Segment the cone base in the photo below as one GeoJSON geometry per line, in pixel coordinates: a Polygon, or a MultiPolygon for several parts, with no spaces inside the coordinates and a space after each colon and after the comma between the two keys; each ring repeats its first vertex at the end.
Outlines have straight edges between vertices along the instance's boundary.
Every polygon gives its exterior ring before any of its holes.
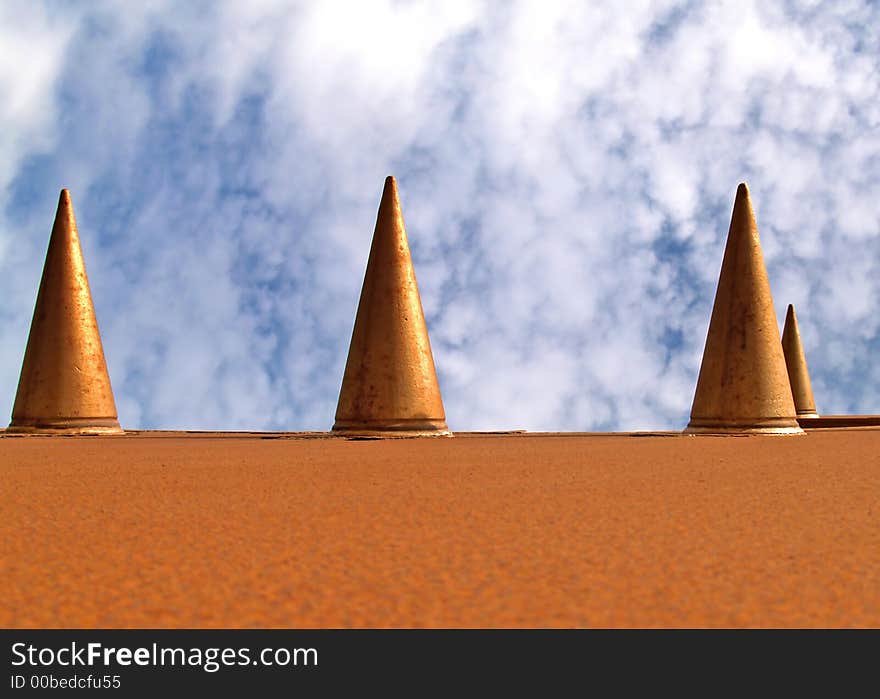
{"type": "Polygon", "coordinates": [[[86,435],[93,434],[97,435],[104,434],[120,434],[124,432],[116,418],[58,418],[54,419],[26,418],[14,419],[6,429],[5,433],[33,434],[86,435]]]}
{"type": "Polygon", "coordinates": [[[453,436],[444,420],[418,419],[414,420],[384,421],[372,421],[336,420],[331,432],[344,436],[366,436],[390,438],[397,438],[431,436],[453,436]]]}
{"type": "Polygon", "coordinates": [[[802,418],[820,418],[819,414],[815,411],[803,411],[805,412],[797,411],[797,417],[799,421],[802,418]]]}
{"type": "Polygon", "coordinates": [[[683,433],[688,434],[760,434],[783,435],[800,435],[805,434],[795,418],[769,418],[747,419],[692,418],[683,433]]]}

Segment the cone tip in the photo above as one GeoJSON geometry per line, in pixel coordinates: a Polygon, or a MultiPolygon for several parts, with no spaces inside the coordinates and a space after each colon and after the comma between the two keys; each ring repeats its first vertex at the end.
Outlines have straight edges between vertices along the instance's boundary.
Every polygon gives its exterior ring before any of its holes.
{"type": "Polygon", "coordinates": [[[385,178],[384,185],[380,202],[380,208],[388,206],[392,207],[392,209],[399,208],[399,195],[396,180],[393,176],[390,175],[385,178]]]}
{"type": "Polygon", "coordinates": [[[385,195],[392,194],[396,196],[397,190],[397,185],[395,177],[391,175],[389,175],[385,178],[383,190],[383,196],[385,195]]]}
{"type": "Polygon", "coordinates": [[[60,203],[69,204],[71,203],[71,197],[70,192],[68,188],[62,188],[60,192],[59,201],[60,203]]]}
{"type": "Polygon", "coordinates": [[[748,186],[744,181],[738,185],[732,211],[729,236],[738,236],[757,237],[758,234],[753,207],[748,186]]]}

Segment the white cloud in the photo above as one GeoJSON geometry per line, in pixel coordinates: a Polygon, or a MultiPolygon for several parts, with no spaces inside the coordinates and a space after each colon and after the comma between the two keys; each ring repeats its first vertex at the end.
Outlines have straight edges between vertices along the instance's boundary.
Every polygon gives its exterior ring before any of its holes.
{"type": "Polygon", "coordinates": [[[29,154],[44,152],[55,144],[55,124],[58,114],[54,96],[62,63],[64,50],[72,35],[72,28],[44,7],[23,1],[11,1],[0,4],[0,43],[3,59],[0,63],[0,123],[4,128],[4,136],[0,141],[0,188],[5,187],[14,175],[19,162],[29,154]]]}

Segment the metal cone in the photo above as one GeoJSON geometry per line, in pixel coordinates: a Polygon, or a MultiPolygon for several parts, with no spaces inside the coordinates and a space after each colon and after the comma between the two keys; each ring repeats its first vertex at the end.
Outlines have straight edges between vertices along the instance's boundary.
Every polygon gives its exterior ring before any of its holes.
{"type": "Polygon", "coordinates": [[[404,435],[444,435],[449,434],[399,200],[394,177],[388,177],[385,183],[343,379],[333,430],[349,434],[404,435]]]}
{"type": "Polygon", "coordinates": [[[807,365],[801,341],[794,305],[789,305],[787,311],[782,338],[782,345],[793,398],[798,417],[819,417],[816,408],[807,365]]]}
{"type": "Polygon", "coordinates": [[[747,433],[804,434],[798,424],[756,223],[747,186],[741,183],[738,188],[689,424],[685,433],[747,433]]]}
{"type": "Polygon", "coordinates": [[[78,433],[121,433],[90,291],[69,192],[65,188],[61,193],[46,257],[12,415],[8,432],[78,433]]]}

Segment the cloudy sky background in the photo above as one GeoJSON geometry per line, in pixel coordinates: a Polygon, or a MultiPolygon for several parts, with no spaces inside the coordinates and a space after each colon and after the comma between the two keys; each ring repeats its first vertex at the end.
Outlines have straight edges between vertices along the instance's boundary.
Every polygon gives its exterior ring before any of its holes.
{"type": "Polygon", "coordinates": [[[383,179],[396,175],[451,429],[680,429],[687,422],[737,182],[750,183],[780,324],[788,302],[796,305],[820,413],[880,412],[880,8],[877,3],[667,2],[368,2],[46,2],[3,0],[0,14],[0,417],[10,414],[59,188],[71,189],[121,423],[128,428],[323,430],[331,426],[383,179]]]}

